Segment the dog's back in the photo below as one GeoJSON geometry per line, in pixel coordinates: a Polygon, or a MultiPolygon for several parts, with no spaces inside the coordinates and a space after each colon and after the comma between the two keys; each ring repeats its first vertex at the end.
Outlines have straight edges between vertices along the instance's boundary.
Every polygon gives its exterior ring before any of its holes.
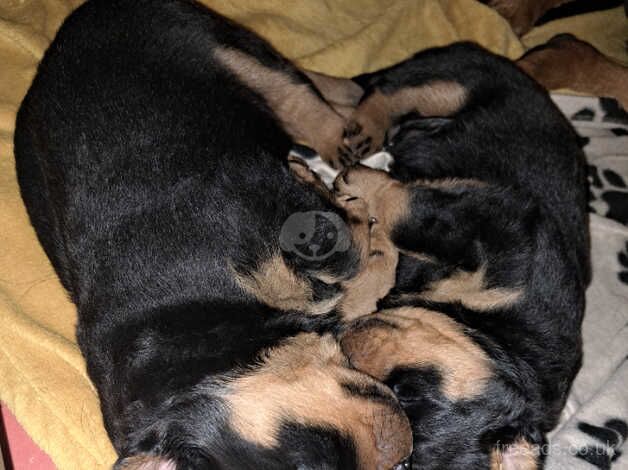
{"type": "MultiPolygon", "coordinates": [[[[291,142],[261,99],[213,63],[211,36],[198,37],[198,18],[190,11],[198,7],[168,1],[144,14],[149,2],[91,2],[67,21],[44,59],[19,115],[16,138],[18,172],[27,207],[42,216],[32,218],[36,224],[46,220],[53,230],[38,230],[47,252],[55,262],[64,284],[79,305],[91,298],[94,284],[106,284],[120,295],[127,289],[135,302],[142,302],[133,294],[139,288],[178,295],[187,288],[191,299],[200,291],[220,297],[235,295],[236,284],[214,285],[217,279],[229,279],[227,259],[237,261],[240,253],[262,251],[265,239],[278,238],[278,229],[288,214],[297,210],[295,198],[311,208],[322,205],[317,196],[299,188],[280,159],[289,152],[291,142]],[[155,278],[118,278],[121,270],[155,278]],[[182,31],[169,27],[172,22],[182,25],[176,15],[187,19],[182,31]],[[277,199],[286,201],[278,211],[267,210],[277,199]],[[260,181],[273,190],[260,195],[260,181]],[[105,250],[109,259],[106,267],[100,262],[105,250]],[[173,261],[187,259],[185,268],[173,261]],[[107,28],[116,23],[115,37],[107,28]],[[256,215],[264,212],[271,220],[256,215]]],[[[223,24],[207,12],[202,16],[203,28],[219,29],[223,24]]]]}
{"type": "Polygon", "coordinates": [[[445,178],[473,178],[505,186],[512,186],[527,193],[551,212],[574,245],[584,279],[588,277],[588,245],[586,225],[586,179],[584,157],[574,130],[543,89],[524,74],[510,61],[490,53],[470,43],[462,43],[443,48],[431,49],[420,53],[401,65],[358,79],[361,83],[382,89],[415,86],[439,80],[459,83],[467,91],[463,106],[451,118],[416,119],[416,115],[405,116],[399,124],[400,129],[388,148],[395,160],[391,172],[392,176],[404,181],[445,178]]]}

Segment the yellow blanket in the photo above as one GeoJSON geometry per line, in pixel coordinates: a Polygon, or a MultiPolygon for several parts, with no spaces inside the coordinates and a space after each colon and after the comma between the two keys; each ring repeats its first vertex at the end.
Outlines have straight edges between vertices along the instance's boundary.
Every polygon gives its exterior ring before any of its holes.
{"type": "MultiPolygon", "coordinates": [[[[1,0],[0,5],[0,400],[8,405],[31,436],[52,458],[59,469],[92,469],[109,468],[116,458],[103,427],[96,393],[86,374],[83,360],[75,342],[76,312],[60,285],[29,224],[16,182],[12,146],[15,114],[34,74],[39,60],[63,19],[81,2],[77,0],[1,0]]],[[[420,49],[463,39],[475,40],[496,52],[516,59],[525,48],[513,34],[504,20],[483,5],[473,0],[363,0],[291,1],[269,0],[205,0],[206,4],[259,32],[284,53],[306,68],[343,76],[369,71],[400,61],[420,49]]],[[[607,54],[628,63],[623,43],[626,38],[626,25],[621,8],[554,23],[533,31],[523,40],[527,47],[543,41],[556,32],[571,31],[592,42],[607,54]]]]}

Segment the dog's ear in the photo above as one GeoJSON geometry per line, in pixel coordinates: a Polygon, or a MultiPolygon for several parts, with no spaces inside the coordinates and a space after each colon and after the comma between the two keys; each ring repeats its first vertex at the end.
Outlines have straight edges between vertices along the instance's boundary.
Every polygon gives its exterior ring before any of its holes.
{"type": "Polygon", "coordinates": [[[505,445],[501,445],[494,449],[491,454],[491,470],[538,470],[540,467],[540,459],[539,448],[522,438],[520,438],[509,444],[505,445]]]}
{"type": "Polygon", "coordinates": [[[120,459],[117,461],[112,470],[176,470],[176,464],[171,460],[164,457],[148,455],[138,455],[120,459]]]}

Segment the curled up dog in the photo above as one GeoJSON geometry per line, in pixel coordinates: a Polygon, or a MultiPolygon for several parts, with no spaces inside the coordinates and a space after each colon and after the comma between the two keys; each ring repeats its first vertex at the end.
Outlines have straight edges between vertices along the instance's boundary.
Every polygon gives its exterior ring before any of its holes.
{"type": "Polygon", "coordinates": [[[354,321],[344,334],[342,346],[354,366],[391,386],[412,422],[414,442],[411,465],[418,469],[536,469],[542,467],[541,445],[557,421],[581,361],[581,323],[584,310],[584,292],[589,280],[585,168],[578,137],[543,89],[510,62],[473,45],[464,43],[422,52],[405,62],[356,80],[367,90],[346,128],[344,144],[349,151],[364,149],[365,156],[384,141],[394,160],[390,174],[357,165],[340,174],[334,185],[339,193],[364,199],[377,223],[388,235],[379,246],[380,256],[392,259],[394,287],[378,304],[379,312],[354,321]]]}
{"type": "Polygon", "coordinates": [[[403,462],[412,450],[409,423],[392,391],[371,377],[350,367],[333,336],[338,321],[335,309],[345,294],[345,286],[360,270],[368,256],[369,224],[364,202],[356,198],[332,199],[299,178],[300,162],[286,159],[294,141],[308,142],[331,162],[340,165],[336,148],[346,120],[322,99],[310,80],[257,36],[191,1],[90,0],[68,17],[43,59],[18,115],[15,137],[16,163],[21,192],[39,239],[78,311],[77,338],[99,396],[106,429],[119,456],[116,469],[245,469],[310,468],[388,470],[403,462]],[[287,222],[295,215],[307,219],[294,226],[287,222]]]}

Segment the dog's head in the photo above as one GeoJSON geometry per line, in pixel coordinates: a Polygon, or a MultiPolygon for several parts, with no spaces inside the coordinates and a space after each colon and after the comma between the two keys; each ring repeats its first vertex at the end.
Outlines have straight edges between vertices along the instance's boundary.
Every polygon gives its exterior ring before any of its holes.
{"type": "Polygon", "coordinates": [[[526,402],[513,384],[506,385],[496,377],[496,363],[456,322],[442,314],[424,309],[403,307],[374,314],[355,321],[345,332],[341,341],[342,348],[353,366],[368,373],[391,387],[409,417],[413,433],[412,466],[417,469],[434,469],[467,470],[472,469],[533,470],[539,467],[539,452],[536,446],[541,438],[526,426],[526,402]]]}
{"type": "Polygon", "coordinates": [[[392,470],[410,455],[412,442],[409,422],[393,393],[386,387],[367,375],[351,368],[332,336],[302,333],[267,351],[255,366],[218,380],[211,378],[194,386],[190,391],[167,400],[156,412],[151,412],[146,425],[139,425],[129,437],[129,443],[119,450],[122,457],[115,466],[116,470],[242,469],[339,469],[392,470]]]}

